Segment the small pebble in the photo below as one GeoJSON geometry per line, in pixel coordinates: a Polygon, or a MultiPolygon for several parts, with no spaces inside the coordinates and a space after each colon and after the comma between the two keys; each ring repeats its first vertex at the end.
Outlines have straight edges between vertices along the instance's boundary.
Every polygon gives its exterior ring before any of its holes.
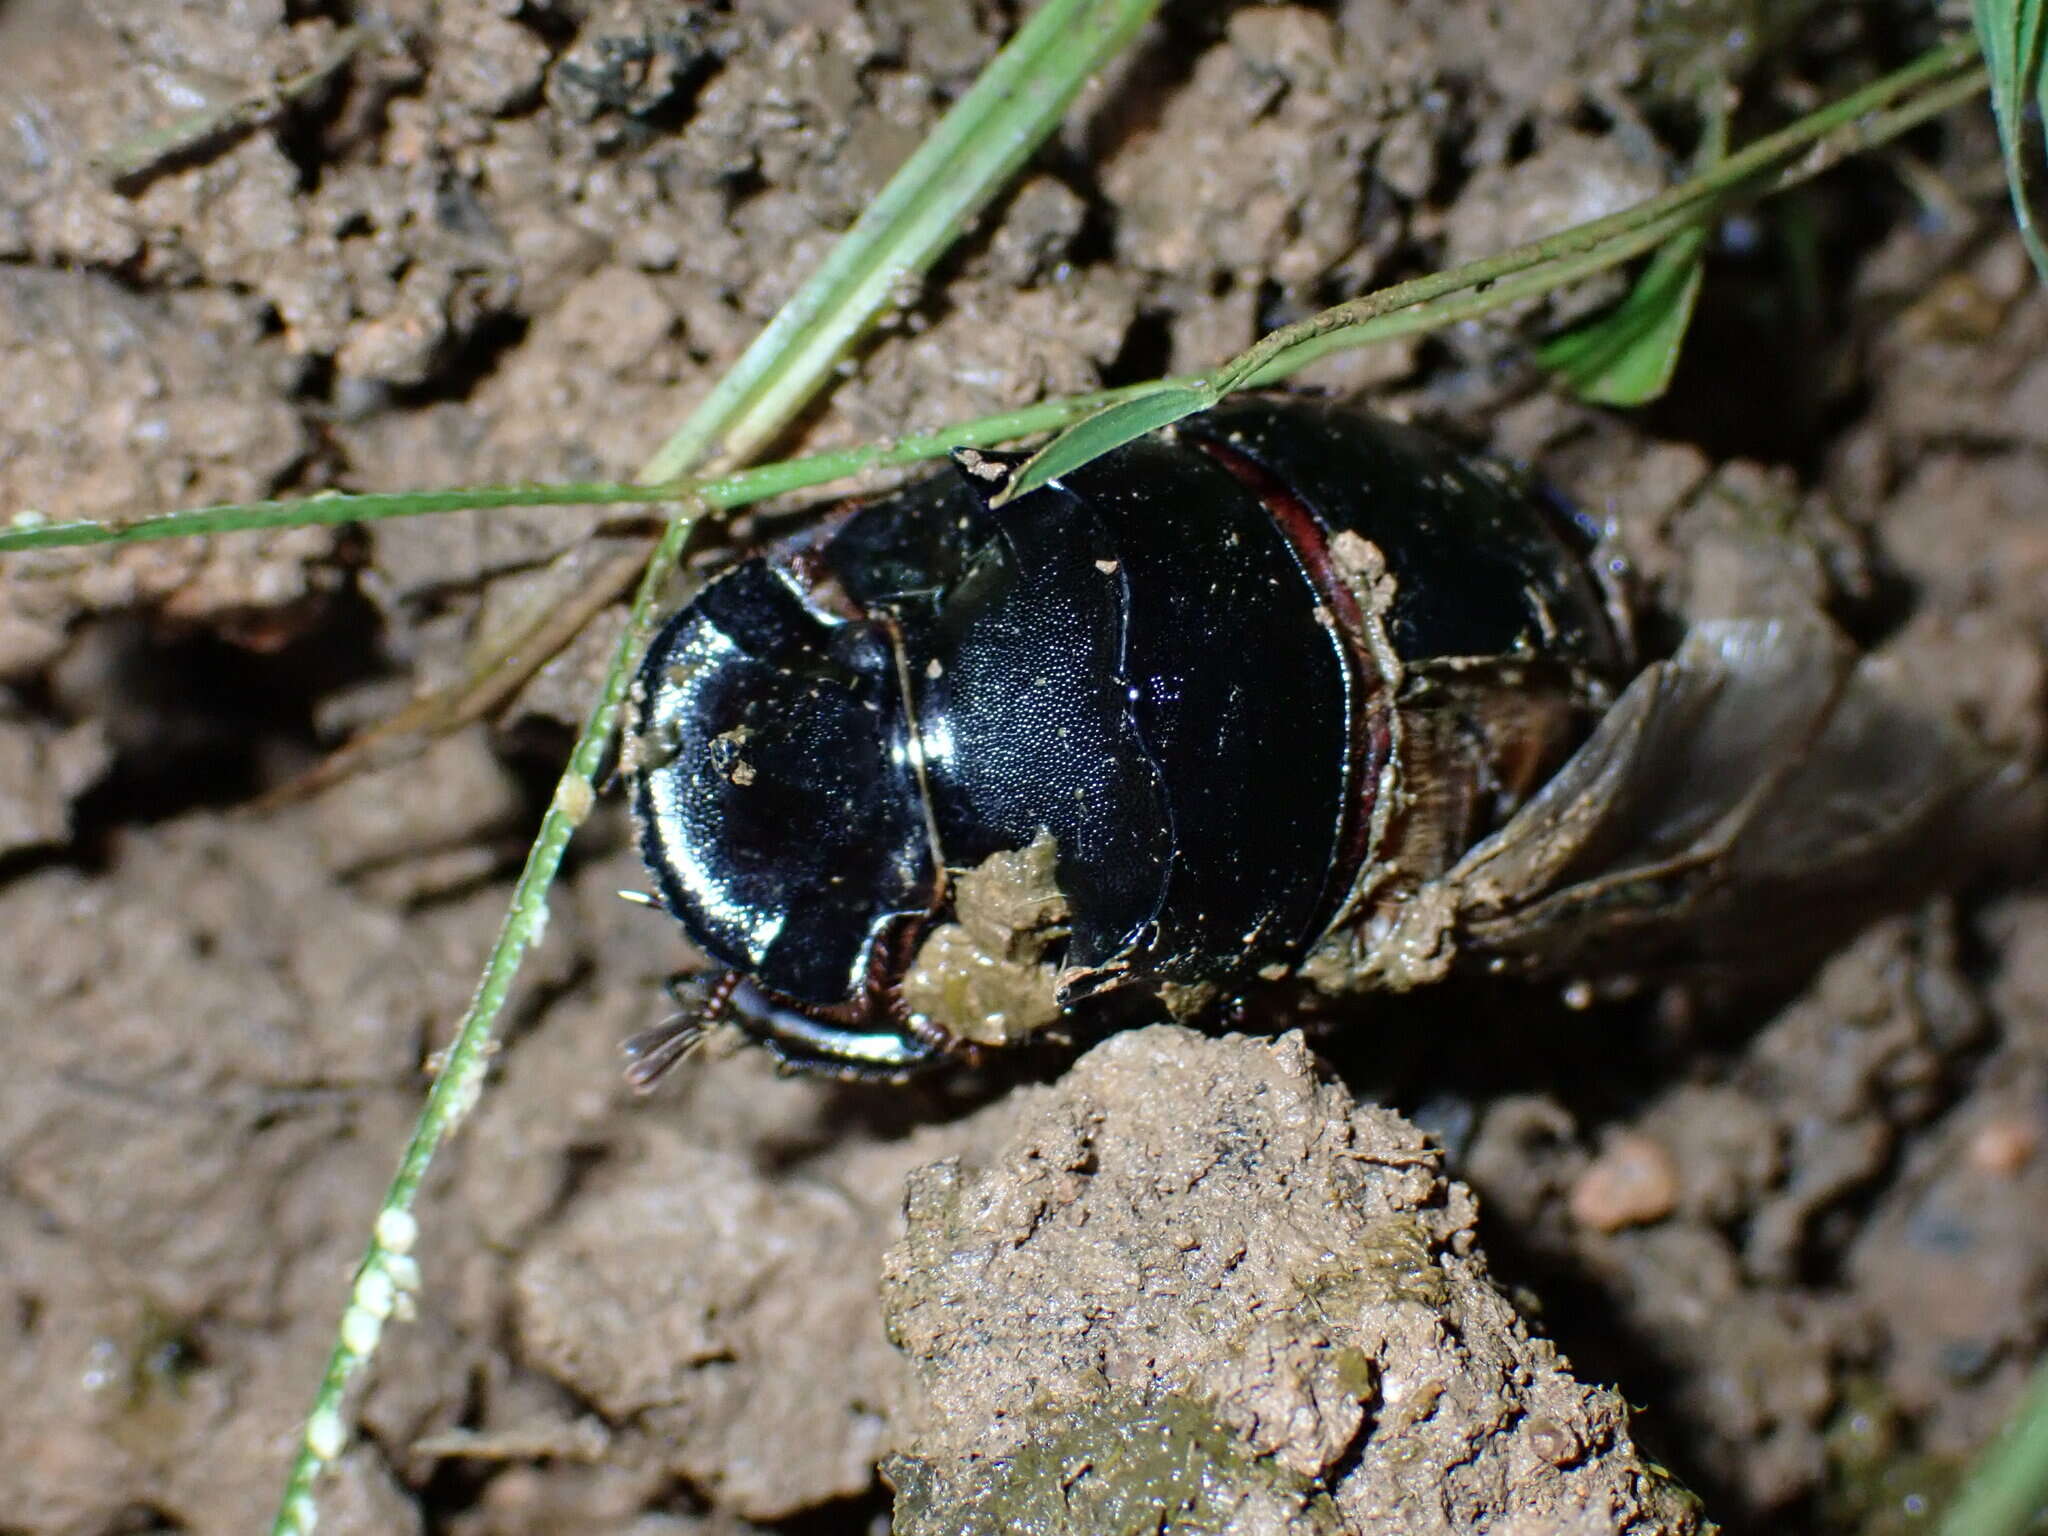
{"type": "Polygon", "coordinates": [[[1623,1134],[1612,1139],[1572,1188],[1569,1198],[1570,1215],[1579,1225],[1603,1232],[1615,1232],[1627,1226],[1649,1224],[1662,1220],[1674,1210],[1678,1195],[1678,1172],[1670,1152],[1659,1141],[1641,1134],[1623,1134]]]}
{"type": "Polygon", "coordinates": [[[2002,1116],[1988,1121],[1977,1129],[1969,1140],[1967,1154],[1970,1165],[1979,1171],[2001,1178],[2013,1178],[2025,1169],[2038,1151],[2041,1137],[2038,1126],[2016,1117],[2002,1116]]]}
{"type": "Polygon", "coordinates": [[[1544,1461],[1556,1466],[1567,1466],[1580,1459],[1583,1450],[1577,1437],[1569,1427],[1543,1415],[1535,1415],[1526,1420],[1523,1426],[1531,1448],[1544,1461]]]}

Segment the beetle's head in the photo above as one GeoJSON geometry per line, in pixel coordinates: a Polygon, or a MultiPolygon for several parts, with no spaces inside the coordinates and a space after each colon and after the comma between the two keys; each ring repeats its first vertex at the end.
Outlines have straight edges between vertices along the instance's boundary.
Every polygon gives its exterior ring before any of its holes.
{"type": "Polygon", "coordinates": [[[930,1057],[932,1048],[875,1011],[876,977],[895,929],[932,906],[938,876],[911,754],[910,731],[889,634],[877,623],[822,614],[787,573],[752,557],[716,579],[660,630],[638,672],[632,705],[630,786],[644,857],[659,899],[710,957],[743,978],[734,996],[740,1021],[788,1062],[847,1072],[898,1073],[930,1057]]]}

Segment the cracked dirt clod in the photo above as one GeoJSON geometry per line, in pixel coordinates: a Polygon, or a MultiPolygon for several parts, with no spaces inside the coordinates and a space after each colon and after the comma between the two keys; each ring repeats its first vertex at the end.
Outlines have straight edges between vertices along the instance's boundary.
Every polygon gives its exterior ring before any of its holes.
{"type": "MultiPolygon", "coordinates": [[[[139,297],[101,274],[8,268],[0,272],[0,375],[10,382],[0,397],[0,508],[10,515],[29,508],[55,520],[86,516],[128,518],[190,504],[262,496],[304,450],[307,435],[296,414],[270,391],[277,381],[247,367],[242,352],[261,323],[248,307],[229,298],[139,297]]],[[[157,604],[172,619],[214,623],[247,611],[283,609],[330,584],[315,568],[334,545],[331,529],[305,528],[234,539],[194,539],[119,550],[56,549],[8,557],[7,584],[0,592],[0,681],[30,676],[64,651],[68,629],[83,615],[157,604]]]]}
{"type": "Polygon", "coordinates": [[[671,1135],[652,1138],[646,1158],[578,1203],[572,1218],[536,1243],[513,1278],[521,1338],[532,1362],[585,1395],[613,1422],[640,1422],[671,1467],[749,1519],[773,1519],[868,1488],[884,1431],[879,1405],[893,1369],[866,1287],[814,1285],[811,1277],[839,1266],[872,1268],[883,1230],[879,1215],[819,1183],[807,1186],[764,1179],[735,1154],[709,1151],[671,1135]]]}
{"type": "Polygon", "coordinates": [[[1553,1345],[1530,1337],[1475,1250],[1476,1202],[1439,1172],[1439,1154],[1406,1122],[1323,1081],[1298,1035],[1267,1042],[1159,1027],[1116,1037],[1092,1051],[1054,1087],[1019,1094],[1003,1111],[1013,1123],[971,1163],[947,1159],[911,1177],[907,1234],[885,1261],[885,1313],[893,1339],[912,1357],[920,1392],[899,1423],[897,1530],[917,1536],[949,1532],[1455,1532],[1581,1529],[1638,1533],[1696,1531],[1696,1503],[1635,1451],[1619,1395],[1574,1381],[1553,1345]]]}

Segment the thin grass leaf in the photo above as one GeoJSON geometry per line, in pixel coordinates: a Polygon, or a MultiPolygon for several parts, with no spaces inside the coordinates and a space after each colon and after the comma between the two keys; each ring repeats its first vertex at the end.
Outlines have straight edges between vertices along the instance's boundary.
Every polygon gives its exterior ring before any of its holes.
{"type": "MultiPolygon", "coordinates": [[[[1979,48],[1965,37],[1936,46],[1908,65],[1722,160],[1707,171],[1643,203],[1461,267],[1416,278],[1342,304],[1270,334],[1208,376],[1213,397],[1275,381],[1326,353],[1409,332],[1384,322],[1466,290],[1483,289],[1482,300],[1506,291],[1516,274],[1596,271],[1643,253],[1721,208],[1819,174],[1846,154],[1891,135],[1982,88],[1981,74],[1972,67],[1979,48]],[[1661,230],[1656,242],[1643,243],[1644,230],[1661,230]]],[[[1046,483],[1045,462],[1078,467],[1053,443],[1012,478],[1006,494],[1012,500],[1046,483]]],[[[1535,292],[1558,284],[1540,281],[1535,292]]]]}
{"type": "Polygon", "coordinates": [[[227,102],[186,115],[165,126],[134,137],[93,158],[95,170],[116,186],[137,184],[164,165],[263,124],[300,99],[321,89],[360,49],[369,36],[363,29],[352,27],[341,30],[306,70],[280,81],[262,85],[227,102]]]}
{"type": "Polygon", "coordinates": [[[1582,400],[1621,407],[1642,405],[1661,396],[1669,386],[1702,280],[1706,231],[1695,225],[1661,246],[1622,302],[1588,323],[1550,339],[1537,349],[1538,362],[1558,375],[1582,400]]]}
{"type": "Polygon", "coordinates": [[[1108,406],[1170,386],[1196,387],[1200,379],[1149,382],[1047,401],[887,442],[820,453],[728,473],[661,482],[596,482],[455,488],[393,493],[322,492],[310,497],[217,504],[118,522],[89,520],[53,523],[35,512],[16,513],[11,526],[0,526],[0,555],[37,549],[149,542],[197,535],[377,521],[452,511],[534,507],[644,506],[696,497],[714,511],[724,511],[792,492],[818,488],[881,468],[899,467],[940,458],[956,447],[992,447],[1067,427],[1108,406]]]}
{"type": "Polygon", "coordinates": [[[2042,279],[2048,282],[2048,239],[2043,239],[2043,214],[2038,202],[2044,192],[2044,124],[2048,124],[2048,0],[1974,0],[1973,15],[1977,37],[1991,72],[1992,96],[2013,207],[2021,237],[2042,279]]]}
{"type": "Polygon", "coordinates": [[[532,846],[468,1011],[442,1058],[416,1126],[373,1225],[371,1241],[351,1283],[350,1299],[285,1486],[272,1536],[310,1536],[318,1522],[315,1479],[345,1448],[349,1437],[343,1410],[348,1385],[374,1354],[386,1320],[407,1315],[421,1276],[411,1250],[419,1230],[411,1209],[437,1150],[478,1101],[492,1054],[492,1026],[507,1000],[527,950],[539,942],[548,921],[547,895],[570,839],[595,804],[594,785],[626,696],[632,660],[651,632],[668,568],[680,555],[695,520],[694,509],[686,508],[668,527],[640,583],[623,637],[532,846]]]}
{"type": "Polygon", "coordinates": [[[2015,1536],[2040,1529],[2048,1519],[2048,1363],[2037,1367],[2031,1383],[2011,1421],[1983,1453],[1940,1522],[1937,1536],[2015,1536]]]}
{"type": "Polygon", "coordinates": [[[0,554],[34,549],[132,543],[225,532],[352,523],[461,510],[488,510],[520,507],[640,504],[674,498],[682,488],[611,482],[481,487],[389,493],[323,493],[304,498],[263,500],[189,509],[121,522],[89,520],[54,523],[33,512],[18,513],[0,532],[0,554]]]}
{"type": "MultiPolygon", "coordinates": [[[[1679,233],[1658,250],[1623,301],[1607,313],[1546,342],[1537,350],[1539,363],[1558,374],[1583,400],[1620,407],[1639,406],[1659,397],[1668,389],[1695,306],[1703,274],[1708,228],[1704,221],[1679,233]]],[[[1722,83],[1717,76],[1702,87],[1708,125],[1692,167],[1696,174],[1707,172],[1726,156],[1728,125],[1722,83]]]]}
{"type": "Polygon", "coordinates": [[[1220,396],[1212,387],[1199,383],[1191,385],[1165,384],[1152,391],[1103,409],[1060,434],[1026,461],[991,504],[998,508],[1031,490],[1050,483],[1118,447],[1215,404],[1220,396]]]}
{"type": "MultiPolygon", "coordinates": [[[[1345,326],[1314,330],[1265,360],[1244,386],[1257,389],[1278,382],[1330,353],[1428,332],[1473,319],[1519,301],[1541,295],[1650,252],[1684,232],[1700,215],[1684,204],[1592,248],[1487,283],[1475,293],[1456,290],[1446,296],[1397,308],[1345,326]]],[[[1988,81],[1983,69],[1977,68],[1929,85],[1918,94],[1884,112],[1866,113],[1838,126],[1777,172],[1745,186],[1744,200],[1767,196],[1816,178],[1851,153],[1889,141],[1983,92],[1988,81]]]]}
{"type": "Polygon", "coordinates": [[[861,333],[924,273],[1052,131],[1089,77],[1125,45],[1157,9],[1158,0],[1045,0],[836,246],[823,265],[774,318],[697,410],[651,460],[640,478],[667,481],[695,466],[717,446],[721,463],[744,462],[783,430],[861,333]]]}

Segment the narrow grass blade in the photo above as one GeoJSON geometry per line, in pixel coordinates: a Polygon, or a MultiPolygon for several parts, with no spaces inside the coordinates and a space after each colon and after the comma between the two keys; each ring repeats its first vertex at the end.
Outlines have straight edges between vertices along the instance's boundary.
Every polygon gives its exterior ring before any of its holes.
{"type": "MultiPolygon", "coordinates": [[[[1963,37],[1937,46],[1902,68],[1728,157],[1706,172],[1638,205],[1465,266],[1413,279],[1344,303],[1268,335],[1209,376],[1215,397],[1270,382],[1324,354],[1395,334],[1380,325],[1390,317],[1470,289],[1504,292],[1505,280],[1534,268],[1581,271],[1603,269],[1620,250],[1632,257],[1650,248],[1639,239],[1644,229],[1661,229],[1665,239],[1739,197],[1760,195],[1765,186],[1788,184],[1780,173],[1798,156],[1798,180],[1827,168],[1853,145],[1867,145],[1875,131],[1895,132],[1898,119],[1884,110],[1907,98],[1909,114],[1936,100],[1946,105],[1981,88],[1970,68],[1978,49],[1972,40],[1963,37]],[[1599,258],[1591,269],[1579,265],[1587,257],[1599,258]]],[[[1043,451],[1045,461],[1066,463],[1069,456],[1056,442],[1043,451]]],[[[1045,479],[1014,478],[1011,495],[1020,495],[1045,479]]]]}
{"type": "Polygon", "coordinates": [[[338,33],[307,69],[287,79],[264,85],[223,104],[188,114],[165,126],[123,142],[93,159],[96,170],[115,185],[138,183],[160,167],[214,143],[255,128],[300,99],[320,90],[357,52],[368,36],[361,28],[347,28],[338,33]]]}
{"type": "Polygon", "coordinates": [[[716,446],[721,463],[744,461],[774,438],[825,380],[853,341],[927,269],[1053,130],[1089,76],[1124,46],[1155,10],[1158,0],[1046,0],[843,237],[823,266],[789,301],[694,414],[649,462],[642,479],[669,480],[705,459],[716,446]]]}
{"type": "Polygon", "coordinates": [[[468,509],[487,510],[517,507],[637,504],[674,499],[678,488],[609,482],[467,488],[393,493],[324,493],[310,497],[224,504],[117,522],[82,521],[54,523],[33,512],[18,513],[0,531],[0,554],[43,548],[132,543],[224,532],[363,522],[468,509]]]}
{"type": "Polygon", "coordinates": [[[17,513],[11,526],[0,526],[0,555],[38,549],[149,542],[205,534],[377,521],[452,511],[532,507],[644,506],[696,497],[718,512],[855,477],[877,468],[898,467],[939,458],[957,447],[991,447],[1066,427],[1107,406],[1172,385],[1196,388],[1199,379],[1151,382],[1047,401],[879,444],[836,450],[723,474],[666,482],[592,482],[539,486],[492,486],[396,493],[321,493],[312,497],[220,504],[120,522],[83,521],[52,523],[34,513],[17,513]]]}
{"type": "Polygon", "coordinates": [[[1214,405],[1219,397],[1211,387],[1168,384],[1100,411],[1052,440],[1023,464],[991,505],[1000,507],[1047,484],[1138,437],[1214,405]]]}
{"type": "Polygon", "coordinates": [[[2016,1536],[2041,1529],[2048,1520],[2048,1363],[2038,1366],[2028,1390],[2014,1416],[1996,1440],[1985,1451],[1940,1522],[1937,1536],[2016,1536]]]}
{"type": "Polygon", "coordinates": [[[2048,282],[2048,239],[2044,239],[2042,198],[2048,195],[2048,154],[2044,150],[2044,131],[2048,131],[2048,0],[1973,0],[1975,29],[1991,73],[1993,100],[2013,207],[2022,239],[2042,279],[2048,282]]]}
{"type": "MultiPolygon", "coordinates": [[[[1667,391],[1694,309],[1703,275],[1708,229],[1705,220],[1680,232],[1658,250],[1621,303],[1612,310],[1545,343],[1537,352],[1539,363],[1558,374],[1583,400],[1622,407],[1642,405],[1667,391]]],[[[1693,166],[1696,173],[1705,173],[1726,156],[1727,120],[1722,83],[1717,76],[1701,92],[1707,105],[1707,128],[1693,166]]]]}
{"type": "Polygon", "coordinates": [[[1703,274],[1705,230],[1695,225],[1661,246],[1621,304],[1592,321],[1551,339],[1538,349],[1538,362],[1555,373],[1583,400],[1617,406],[1637,406],[1659,397],[1668,388],[1690,320],[1703,274]]]}
{"type": "MultiPolygon", "coordinates": [[[[1476,288],[1417,303],[1340,327],[1310,332],[1267,360],[1245,383],[1248,388],[1274,384],[1330,353],[1437,330],[1547,292],[1651,252],[1696,223],[1699,213],[1682,205],[1624,235],[1615,236],[1589,250],[1556,259],[1476,288]]],[[[1743,188],[1745,201],[1802,184],[1824,173],[1847,154],[1888,141],[1982,93],[1987,78],[1980,68],[1934,84],[1888,111],[1868,114],[1842,125],[1780,170],[1743,188]]]]}
{"type": "Polygon", "coordinates": [[[491,1057],[491,1033],[527,951],[539,942],[547,923],[547,895],[571,837],[595,805],[594,785],[626,696],[633,660],[651,632],[668,569],[679,557],[700,509],[685,507],[669,526],[643,576],[625,632],[526,860],[513,898],[468,1010],[444,1054],[418,1121],[373,1227],[372,1238],[352,1283],[351,1295],[273,1525],[273,1536],[310,1536],[319,1519],[314,1485],[322,1469],[338,1457],[349,1439],[343,1409],[347,1386],[375,1352],[385,1320],[406,1313],[420,1277],[411,1249],[418,1229],[411,1212],[433,1156],[478,1101],[491,1057]]]}

